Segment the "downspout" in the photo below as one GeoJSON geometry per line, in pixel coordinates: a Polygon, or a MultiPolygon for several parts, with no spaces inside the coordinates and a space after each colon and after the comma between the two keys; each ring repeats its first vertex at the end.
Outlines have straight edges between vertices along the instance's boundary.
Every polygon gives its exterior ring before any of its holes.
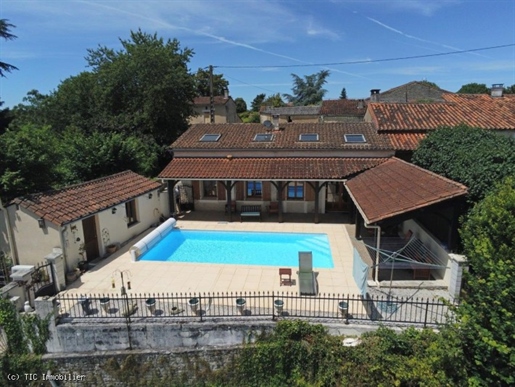
{"type": "Polygon", "coordinates": [[[67,264],[68,263],[67,260],[66,248],[65,244],[64,233],[66,231],[67,225],[62,225],[60,231],[60,242],[62,250],[62,252],[64,260],[65,268],[66,272],[70,271],[69,270],[67,264]]]}

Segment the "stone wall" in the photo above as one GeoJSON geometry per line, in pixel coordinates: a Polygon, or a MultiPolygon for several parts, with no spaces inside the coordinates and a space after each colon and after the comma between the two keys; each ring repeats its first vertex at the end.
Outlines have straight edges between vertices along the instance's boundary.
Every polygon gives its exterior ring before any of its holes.
{"type": "Polygon", "coordinates": [[[229,362],[241,349],[241,345],[229,348],[187,349],[182,348],[171,351],[155,351],[145,350],[123,351],[113,351],[101,353],[81,354],[54,354],[44,355],[43,360],[51,363],[51,374],[55,376],[69,379],[59,381],[59,386],[127,386],[129,382],[133,385],[146,385],[170,386],[181,385],[204,379],[229,362]]]}

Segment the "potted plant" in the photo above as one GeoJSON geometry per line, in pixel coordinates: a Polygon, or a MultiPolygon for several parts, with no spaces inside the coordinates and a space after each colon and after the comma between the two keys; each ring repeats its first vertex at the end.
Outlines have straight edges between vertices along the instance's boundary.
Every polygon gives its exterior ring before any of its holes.
{"type": "Polygon", "coordinates": [[[106,251],[108,254],[112,254],[118,250],[118,245],[114,243],[111,243],[106,246],[106,251]]]}
{"type": "Polygon", "coordinates": [[[148,298],[145,302],[147,308],[151,315],[155,313],[156,305],[156,299],[154,298],[148,298]]]}
{"type": "Polygon", "coordinates": [[[237,309],[239,312],[239,313],[243,315],[244,313],[246,302],[247,301],[243,298],[237,298],[235,301],[237,309]]]}
{"type": "Polygon", "coordinates": [[[274,306],[277,314],[280,316],[282,315],[284,305],[284,301],[280,299],[278,299],[274,301],[274,306]]]}
{"type": "Polygon", "coordinates": [[[105,313],[109,313],[110,299],[109,297],[99,298],[100,307],[101,306],[105,313]]]}
{"type": "Polygon", "coordinates": [[[188,305],[190,306],[190,311],[191,309],[192,314],[196,315],[198,310],[199,302],[200,302],[198,298],[196,297],[192,298],[191,297],[188,301],[188,305]]]}

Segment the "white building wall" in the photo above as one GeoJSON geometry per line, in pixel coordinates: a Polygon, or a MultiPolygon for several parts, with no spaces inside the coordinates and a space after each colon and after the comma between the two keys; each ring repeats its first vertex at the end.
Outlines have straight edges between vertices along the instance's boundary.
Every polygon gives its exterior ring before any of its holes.
{"type": "Polygon", "coordinates": [[[46,228],[40,228],[37,220],[39,217],[30,211],[22,207],[17,210],[15,205],[7,207],[11,221],[18,259],[20,264],[29,265],[35,265],[44,261],[44,257],[52,252],[53,248],[60,247],[60,234],[58,226],[53,224],[48,221],[45,222],[46,228]]]}

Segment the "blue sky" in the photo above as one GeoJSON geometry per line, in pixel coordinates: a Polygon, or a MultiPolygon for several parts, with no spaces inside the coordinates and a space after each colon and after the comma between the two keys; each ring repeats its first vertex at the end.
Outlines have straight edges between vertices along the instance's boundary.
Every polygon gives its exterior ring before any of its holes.
{"type": "Polygon", "coordinates": [[[20,103],[29,90],[35,89],[45,94],[55,90],[62,80],[88,69],[84,59],[88,48],[96,48],[100,45],[116,49],[120,47],[119,38],[128,39],[131,30],[141,29],[164,38],[177,38],[183,47],[190,47],[196,52],[190,64],[191,71],[211,65],[218,66],[214,73],[223,73],[230,84],[230,93],[233,98],[243,97],[249,105],[257,94],[291,93],[292,73],[302,76],[329,69],[326,99],[338,98],[342,89],[346,88],[348,98],[366,98],[373,88],[384,90],[415,80],[428,80],[449,91],[456,91],[464,84],[474,82],[490,84],[494,83],[515,84],[515,46],[491,50],[398,61],[320,66],[315,64],[350,62],[435,54],[515,43],[515,0],[311,0],[273,1],[217,0],[160,1],[28,0],[1,0],[0,17],[17,26],[11,32],[18,36],[17,40],[0,42],[0,60],[20,68],[0,80],[0,100],[10,107],[20,103]],[[224,68],[224,66],[262,66],[258,68],[224,68]],[[291,65],[315,65],[303,67],[279,67],[291,65]]]}

